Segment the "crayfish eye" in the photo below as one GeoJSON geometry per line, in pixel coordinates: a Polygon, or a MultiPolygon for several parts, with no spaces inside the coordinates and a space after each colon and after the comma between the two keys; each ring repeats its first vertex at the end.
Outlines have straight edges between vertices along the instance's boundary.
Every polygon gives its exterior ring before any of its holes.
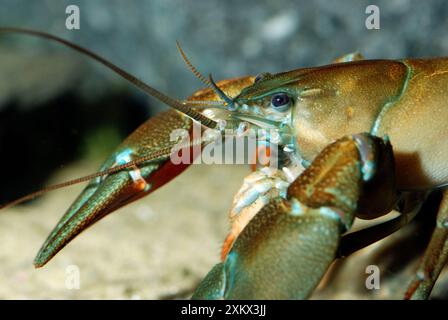
{"type": "Polygon", "coordinates": [[[290,106],[291,100],[289,96],[285,93],[279,93],[274,95],[273,95],[271,99],[271,107],[276,110],[279,111],[286,111],[290,106]]]}

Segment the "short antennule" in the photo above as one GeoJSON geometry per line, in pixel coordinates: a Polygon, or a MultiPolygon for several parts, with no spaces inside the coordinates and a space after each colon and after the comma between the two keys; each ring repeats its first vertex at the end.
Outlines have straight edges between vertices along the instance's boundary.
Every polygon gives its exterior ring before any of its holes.
{"type": "Polygon", "coordinates": [[[209,74],[209,80],[212,86],[214,91],[218,94],[221,99],[224,100],[229,110],[232,111],[234,110],[234,101],[223,92],[217,85],[214,81],[211,74],[209,74]]]}
{"type": "Polygon", "coordinates": [[[213,129],[217,127],[217,122],[192,109],[190,105],[181,102],[166,95],[145,83],[131,74],[93,52],[71,42],[48,33],[34,30],[10,27],[0,28],[0,32],[5,33],[14,33],[25,34],[48,39],[57,42],[73,49],[89,57],[102,64],[145,92],[169,106],[177,110],[207,127],[213,129]]]}
{"type": "Polygon", "coordinates": [[[193,73],[197,78],[211,89],[216,92],[219,96],[227,105],[227,109],[232,110],[234,110],[234,101],[229,97],[217,86],[212,77],[210,73],[209,78],[210,79],[206,79],[192,64],[189,60],[185,53],[180,45],[179,41],[176,41],[176,44],[179,51],[184,61],[193,73]]]}

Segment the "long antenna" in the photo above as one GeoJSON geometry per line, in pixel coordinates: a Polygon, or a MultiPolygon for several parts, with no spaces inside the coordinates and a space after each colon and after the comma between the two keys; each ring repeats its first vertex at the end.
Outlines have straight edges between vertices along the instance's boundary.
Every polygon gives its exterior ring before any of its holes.
{"type": "Polygon", "coordinates": [[[177,110],[207,127],[213,129],[217,128],[217,122],[192,109],[190,105],[186,103],[183,103],[166,95],[154,88],[107,60],[93,52],[78,45],[56,36],[44,32],[28,29],[9,27],[0,28],[0,33],[16,33],[30,35],[48,39],[57,42],[73,49],[78,52],[90,57],[113,71],[145,92],[169,106],[177,110]]]}
{"type": "Polygon", "coordinates": [[[185,53],[180,45],[179,41],[176,41],[176,44],[179,51],[184,61],[196,77],[202,82],[215,92],[225,103],[228,107],[228,109],[233,110],[234,106],[234,101],[229,97],[217,86],[212,77],[210,73],[209,78],[209,79],[205,78],[192,64],[189,60],[185,53]]]}
{"type": "Polygon", "coordinates": [[[213,89],[213,87],[209,80],[202,75],[192,64],[186,55],[181,46],[178,40],[176,43],[177,48],[181,55],[184,61],[195,76],[202,82],[207,86],[212,89],[213,89]]]}
{"type": "Polygon", "coordinates": [[[190,148],[201,143],[201,138],[187,143],[177,145],[173,147],[166,147],[158,150],[148,155],[137,158],[124,164],[115,166],[102,171],[87,175],[60,183],[49,186],[35,192],[31,193],[13,201],[0,206],[0,210],[12,207],[24,202],[35,198],[48,192],[91,180],[103,176],[119,172],[131,167],[133,167],[146,162],[165,158],[173,153],[185,148],[190,148]]]}

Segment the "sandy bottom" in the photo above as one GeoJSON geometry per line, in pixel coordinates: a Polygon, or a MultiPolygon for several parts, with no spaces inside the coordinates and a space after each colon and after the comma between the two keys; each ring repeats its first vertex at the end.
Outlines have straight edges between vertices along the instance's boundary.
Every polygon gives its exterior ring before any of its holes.
{"type": "MultiPolygon", "coordinates": [[[[244,166],[216,166],[194,165],[172,182],[143,199],[112,214],[90,228],[73,241],[42,269],[35,269],[32,264],[33,258],[53,227],[84,186],[80,185],[50,193],[31,204],[0,212],[0,299],[157,299],[188,298],[199,282],[218,261],[221,244],[228,230],[227,215],[233,196],[250,170],[244,166]]],[[[405,272],[400,272],[377,291],[365,290],[365,266],[369,264],[367,257],[383,244],[377,243],[351,256],[334,279],[323,280],[331,290],[319,290],[312,298],[337,299],[400,299],[415,266],[408,266],[405,272]]],[[[95,167],[81,163],[63,170],[53,178],[54,183],[95,171],[95,167]]],[[[443,291],[448,287],[448,277],[444,276],[437,284],[436,290],[443,291]]]]}
{"type": "MultiPolygon", "coordinates": [[[[32,264],[34,256],[53,227],[84,186],[76,186],[50,193],[30,205],[4,210],[0,216],[0,298],[7,299],[85,299],[157,299],[188,295],[218,260],[220,247],[228,229],[227,216],[233,195],[237,191],[249,169],[242,166],[215,166],[195,165],[173,181],[149,196],[110,215],[80,235],[43,268],[35,269],[32,264]],[[73,281],[78,269],[80,277],[79,289],[67,289],[77,285],[73,281]]],[[[77,166],[65,170],[56,176],[54,182],[92,172],[84,166],[77,166]]]]}

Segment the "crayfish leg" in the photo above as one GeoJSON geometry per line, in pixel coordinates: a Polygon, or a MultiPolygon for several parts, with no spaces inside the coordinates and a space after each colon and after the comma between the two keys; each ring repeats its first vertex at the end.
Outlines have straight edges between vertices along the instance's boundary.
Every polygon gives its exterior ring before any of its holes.
{"type": "Polygon", "coordinates": [[[232,207],[229,213],[231,224],[231,229],[222,246],[221,257],[222,261],[224,261],[234,242],[240,233],[249,222],[260,210],[264,206],[272,199],[279,197],[285,198],[287,189],[291,181],[288,181],[288,178],[284,172],[276,168],[264,167],[253,172],[245,178],[243,184],[234,197],[232,207]]]}
{"type": "Polygon", "coordinates": [[[340,222],[335,212],[328,208],[314,209],[303,209],[308,212],[303,215],[298,213],[294,203],[279,198],[272,201],[255,216],[239,236],[223,263],[216,265],[201,283],[193,295],[193,299],[259,299],[304,299],[310,295],[335,257],[340,237],[340,222]]]}
{"type": "Polygon", "coordinates": [[[419,265],[418,269],[405,294],[405,299],[428,299],[436,281],[442,270],[448,262],[448,190],[444,190],[442,199],[437,216],[436,225],[423,258],[419,265]]]}
{"type": "Polygon", "coordinates": [[[254,215],[238,235],[224,261],[216,266],[199,286],[192,298],[211,299],[304,299],[310,296],[337,255],[341,237],[351,226],[356,215],[360,213],[367,217],[390,211],[395,193],[393,179],[393,161],[391,146],[381,139],[367,134],[359,134],[342,138],[327,147],[316,157],[308,168],[290,184],[284,198],[279,196],[273,198],[254,215]],[[372,206],[365,198],[376,199],[380,192],[388,200],[372,206]],[[377,181],[387,173],[387,182],[377,181]]]}

